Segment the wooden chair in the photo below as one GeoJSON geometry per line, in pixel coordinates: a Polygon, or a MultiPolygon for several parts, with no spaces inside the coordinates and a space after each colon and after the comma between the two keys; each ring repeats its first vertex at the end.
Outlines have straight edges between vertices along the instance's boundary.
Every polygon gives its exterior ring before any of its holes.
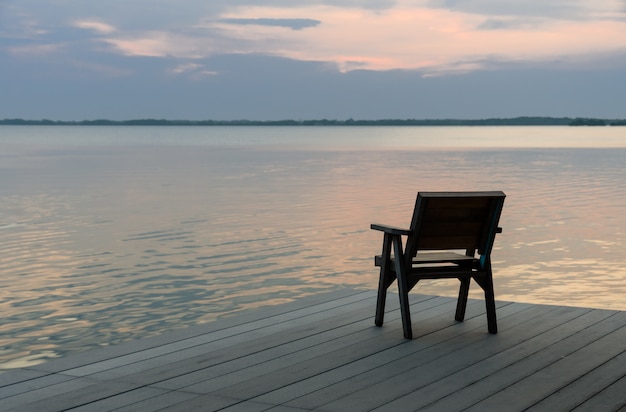
{"type": "Polygon", "coordinates": [[[464,318],[471,278],[484,290],[489,333],[497,334],[497,327],[494,292],[490,254],[494,243],[495,235],[501,232],[498,224],[505,197],[504,192],[495,191],[491,192],[418,192],[410,229],[404,229],[372,223],[371,229],[384,232],[382,255],[375,257],[375,265],[380,267],[380,273],[375,321],[376,326],[382,326],[387,289],[397,279],[404,335],[408,339],[412,339],[412,331],[409,307],[408,293],[421,279],[457,278],[461,281],[455,319],[462,322],[464,318]],[[402,236],[406,236],[406,248],[403,248],[402,236]]]}

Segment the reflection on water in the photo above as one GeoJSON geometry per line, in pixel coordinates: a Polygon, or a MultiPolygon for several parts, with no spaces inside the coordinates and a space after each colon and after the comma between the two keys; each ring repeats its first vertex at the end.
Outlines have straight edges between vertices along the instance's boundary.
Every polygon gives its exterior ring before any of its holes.
{"type": "MultiPolygon", "coordinates": [[[[0,369],[24,366],[69,353],[153,335],[215,319],[258,306],[278,304],[344,286],[376,288],[377,275],[372,256],[381,249],[380,233],[368,230],[371,221],[406,226],[409,222],[417,190],[502,190],[508,193],[501,224],[504,228],[493,251],[497,299],[626,310],[626,272],[623,266],[626,190],[626,149],[451,149],[439,150],[354,148],[299,148],[295,145],[157,144],[108,142],[98,145],[36,142],[1,142],[0,151],[0,250],[1,322],[0,369]]],[[[453,281],[437,281],[419,285],[416,292],[454,296],[457,284],[453,281]]],[[[346,141],[354,137],[345,129],[346,141]]]]}

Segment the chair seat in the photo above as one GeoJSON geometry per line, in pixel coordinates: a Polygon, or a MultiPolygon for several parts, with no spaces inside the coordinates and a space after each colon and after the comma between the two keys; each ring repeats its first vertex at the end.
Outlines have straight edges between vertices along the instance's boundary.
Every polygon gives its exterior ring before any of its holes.
{"type": "MultiPolygon", "coordinates": [[[[435,252],[431,253],[418,253],[412,262],[412,266],[407,274],[407,279],[426,279],[449,278],[469,278],[482,275],[485,272],[478,270],[478,265],[479,259],[462,254],[451,252],[435,252]]],[[[375,266],[382,266],[382,255],[377,255],[375,261],[375,266]]],[[[395,260],[392,256],[390,270],[395,272],[395,260]]]]}
{"type": "MultiPolygon", "coordinates": [[[[418,252],[412,261],[414,265],[424,264],[451,263],[459,263],[476,262],[479,260],[474,257],[450,251],[444,252],[418,252]]],[[[380,267],[382,264],[382,255],[375,255],[375,266],[380,267]]]]}

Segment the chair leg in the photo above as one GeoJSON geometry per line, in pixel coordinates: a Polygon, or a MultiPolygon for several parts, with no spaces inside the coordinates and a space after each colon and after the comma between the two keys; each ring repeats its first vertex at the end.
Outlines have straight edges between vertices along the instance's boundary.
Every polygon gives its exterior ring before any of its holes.
{"type": "Polygon", "coordinates": [[[382,261],[380,271],[377,302],[376,306],[375,323],[376,326],[382,326],[384,319],[385,307],[387,291],[388,287],[393,283],[393,278],[391,275],[390,265],[391,245],[391,237],[388,233],[384,235],[382,254],[382,261]]]}
{"type": "Polygon", "coordinates": [[[410,314],[410,309],[408,295],[409,290],[408,285],[401,237],[399,236],[394,236],[394,249],[395,261],[396,277],[398,282],[398,286],[400,305],[403,327],[404,337],[407,339],[412,339],[412,330],[410,314]]]}
{"type": "Polygon", "coordinates": [[[493,334],[497,334],[497,323],[495,302],[494,289],[492,274],[490,264],[488,270],[488,274],[486,278],[484,283],[484,287],[486,310],[488,325],[488,329],[489,333],[493,334]]]}
{"type": "Polygon", "coordinates": [[[376,306],[375,323],[376,326],[382,326],[384,321],[384,311],[386,300],[386,296],[387,288],[384,287],[383,279],[384,275],[381,270],[380,278],[379,282],[377,302],[376,306]]]}
{"type": "Polygon", "coordinates": [[[464,320],[466,309],[471,278],[462,278],[459,279],[461,284],[460,286],[459,293],[456,310],[455,320],[461,322],[464,320]]]}
{"type": "Polygon", "coordinates": [[[493,334],[497,334],[498,331],[497,326],[496,311],[495,304],[495,300],[493,294],[493,288],[490,294],[485,291],[485,298],[487,317],[488,325],[488,329],[489,333],[493,334]]]}

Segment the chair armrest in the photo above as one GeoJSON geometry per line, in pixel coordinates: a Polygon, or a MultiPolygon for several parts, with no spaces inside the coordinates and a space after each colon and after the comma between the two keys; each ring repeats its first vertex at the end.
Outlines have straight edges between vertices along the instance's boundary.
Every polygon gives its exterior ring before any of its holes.
{"type": "Polygon", "coordinates": [[[374,230],[382,231],[389,234],[394,235],[403,235],[408,236],[411,232],[410,230],[386,225],[376,224],[371,224],[371,229],[374,230]]]}

